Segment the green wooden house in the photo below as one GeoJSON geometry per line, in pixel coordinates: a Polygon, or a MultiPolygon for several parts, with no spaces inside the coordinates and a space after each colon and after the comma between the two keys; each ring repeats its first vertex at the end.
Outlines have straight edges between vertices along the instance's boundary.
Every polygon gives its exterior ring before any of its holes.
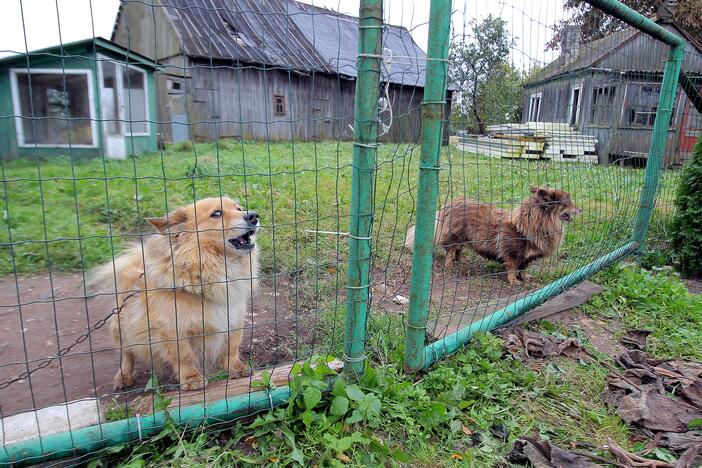
{"type": "Polygon", "coordinates": [[[102,38],[94,38],[0,59],[0,157],[45,156],[68,155],[74,157],[88,157],[103,156],[110,158],[121,159],[157,149],[157,96],[154,75],[157,63],[102,38]]]}

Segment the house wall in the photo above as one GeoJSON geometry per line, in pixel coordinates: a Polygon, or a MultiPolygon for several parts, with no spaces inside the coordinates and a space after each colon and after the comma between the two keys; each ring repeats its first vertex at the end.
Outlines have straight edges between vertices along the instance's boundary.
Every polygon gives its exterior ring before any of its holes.
{"type": "MultiPolygon", "coordinates": [[[[15,116],[19,114],[19,110],[15,111],[12,98],[10,71],[14,68],[23,69],[28,68],[32,69],[47,68],[60,70],[65,69],[86,69],[92,72],[93,104],[97,103],[97,81],[96,62],[92,56],[71,57],[62,61],[52,57],[30,57],[29,61],[25,60],[10,63],[0,68],[0,158],[10,158],[24,156],[48,156],[69,155],[75,157],[89,157],[101,154],[102,149],[100,125],[96,125],[96,148],[84,148],[62,147],[55,148],[47,147],[20,147],[18,143],[15,116]]],[[[98,109],[93,109],[95,119],[99,119],[98,109]]]]}
{"type": "MultiPolygon", "coordinates": [[[[623,125],[622,116],[627,85],[631,83],[660,83],[660,77],[656,77],[649,72],[662,72],[669,49],[664,44],[644,34],[640,34],[632,40],[623,44],[591,68],[567,75],[562,75],[548,81],[526,86],[523,107],[523,122],[527,121],[531,94],[542,92],[541,112],[538,120],[542,122],[568,122],[571,91],[575,85],[582,83],[581,100],[582,104],[578,122],[580,132],[598,137],[597,151],[600,163],[607,163],[614,159],[633,157],[646,157],[652,134],[652,128],[636,128],[623,125]],[[602,84],[615,84],[617,88],[616,98],[608,125],[596,125],[591,121],[592,111],[592,89],[602,84]],[[642,70],[649,73],[638,75],[631,70],[642,70]]],[[[686,95],[682,94],[677,99],[673,121],[668,133],[665,157],[665,165],[677,164],[681,162],[677,152],[677,146],[684,102],[689,100],[686,95]]],[[[688,42],[682,68],[684,72],[702,73],[702,54],[688,42]]],[[[664,25],[669,31],[680,34],[672,25],[664,25]]]]}
{"type": "MultiPolygon", "coordinates": [[[[63,60],[52,57],[31,57],[28,66],[26,60],[18,60],[0,68],[0,157],[39,156],[46,157],[62,155],[68,155],[74,157],[93,157],[103,155],[103,129],[101,123],[101,109],[99,85],[98,61],[92,51],[92,46],[88,51],[70,51],[71,57],[63,60]],[[91,148],[73,147],[20,147],[18,143],[15,115],[19,114],[19,109],[15,110],[12,99],[10,71],[14,68],[24,68],[37,69],[41,68],[61,70],[66,69],[73,69],[90,70],[92,79],[93,101],[93,108],[92,115],[96,122],[94,127],[96,146],[91,148]]],[[[125,136],[128,156],[156,150],[157,146],[157,125],[155,121],[158,110],[156,97],[153,91],[157,88],[152,72],[147,70],[147,91],[149,98],[150,136],[125,136]]],[[[110,51],[97,50],[103,56],[110,56],[110,51]]]]}
{"type": "MultiPolygon", "coordinates": [[[[219,137],[280,140],[351,139],[353,120],[355,82],[335,75],[318,74],[304,75],[281,69],[266,69],[265,66],[227,63],[213,63],[205,58],[200,59],[183,56],[181,43],[162,8],[150,6],[149,2],[127,2],[122,4],[112,38],[114,42],[159,62],[162,67],[156,76],[160,125],[158,131],[165,142],[183,139],[209,140],[219,137]],[[286,95],[287,116],[273,115],[273,94],[286,95]],[[170,89],[169,82],[182,82],[182,91],[176,92],[170,89]]],[[[394,120],[386,141],[415,141],[419,138],[420,118],[419,108],[424,90],[416,87],[392,85],[389,92],[393,107],[394,120]]]]}
{"type": "MultiPolygon", "coordinates": [[[[192,125],[191,138],[205,140],[227,137],[267,140],[297,140],[306,141],[332,139],[337,140],[350,140],[354,136],[352,132],[355,91],[355,81],[344,79],[338,76],[321,74],[303,75],[280,69],[262,69],[258,67],[234,67],[194,61],[187,84],[187,97],[184,102],[188,120],[192,125]],[[278,94],[285,96],[286,115],[280,116],[274,114],[274,96],[278,94]]],[[[388,93],[393,106],[393,121],[389,132],[383,139],[387,141],[417,141],[420,130],[420,108],[423,92],[421,88],[391,85],[388,93]]]]}

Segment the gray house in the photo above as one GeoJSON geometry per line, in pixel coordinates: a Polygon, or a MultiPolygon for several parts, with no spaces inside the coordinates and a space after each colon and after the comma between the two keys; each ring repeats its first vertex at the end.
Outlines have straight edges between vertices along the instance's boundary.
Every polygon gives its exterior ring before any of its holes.
{"type": "MultiPolygon", "coordinates": [[[[163,68],[157,76],[160,130],[164,141],[205,140],[226,137],[250,139],[297,140],[351,139],[355,90],[358,18],[290,0],[148,0],[141,2],[122,2],[112,37],[116,43],[160,62],[163,68]]],[[[423,95],[426,56],[404,27],[387,26],[383,38],[384,56],[381,77],[387,106],[380,118],[386,123],[393,122],[384,138],[391,141],[414,141],[419,137],[420,105],[423,95]]],[[[450,101],[445,108],[448,116],[450,101]]]]}
{"type": "MultiPolygon", "coordinates": [[[[578,27],[568,27],[564,33],[560,56],[531,78],[525,86],[522,121],[553,122],[569,123],[583,133],[598,137],[597,151],[600,164],[614,161],[640,163],[646,158],[659,97],[663,66],[668,52],[668,47],[631,27],[586,44],[580,44],[578,27]]],[[[687,40],[687,47],[682,69],[680,91],[676,99],[675,112],[670,123],[665,161],[668,166],[681,164],[687,157],[700,133],[702,104],[698,92],[702,90],[702,46],[675,24],[668,8],[664,5],[654,19],[665,28],[687,40]]]]}

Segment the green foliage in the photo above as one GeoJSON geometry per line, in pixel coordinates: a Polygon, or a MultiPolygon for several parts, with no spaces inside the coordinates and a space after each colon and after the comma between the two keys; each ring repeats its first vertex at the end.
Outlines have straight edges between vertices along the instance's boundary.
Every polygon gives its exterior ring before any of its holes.
{"type": "Polygon", "coordinates": [[[677,211],[674,215],[672,223],[672,243],[679,270],[685,274],[692,275],[702,275],[702,137],[697,142],[688,161],[682,171],[675,200],[677,211]]]}
{"type": "Polygon", "coordinates": [[[504,122],[504,116],[513,117],[521,105],[521,77],[519,72],[507,62],[507,58],[514,41],[506,27],[506,22],[500,18],[489,15],[480,23],[471,21],[472,32],[470,42],[457,41],[452,46],[449,59],[449,79],[460,87],[455,108],[458,121],[464,124],[472,123],[480,133],[485,133],[487,124],[497,121],[504,122]],[[500,93],[500,86],[505,86],[504,92],[500,93]]]}
{"type": "Polygon", "coordinates": [[[252,422],[238,422],[234,428],[203,438],[202,433],[182,434],[175,440],[168,429],[158,442],[139,446],[129,455],[120,459],[124,466],[166,466],[248,466],[261,465],[294,466],[374,466],[411,464],[415,466],[454,466],[458,459],[471,466],[491,466],[502,462],[518,436],[538,429],[557,444],[576,439],[584,442],[603,443],[610,437],[627,447],[626,430],[619,419],[610,415],[598,399],[605,385],[606,370],[594,364],[586,366],[563,359],[549,372],[536,372],[503,353],[501,339],[480,333],[467,348],[417,378],[403,374],[398,365],[368,366],[366,373],[356,382],[334,376],[323,358],[296,367],[290,384],[292,395],[287,405],[259,416],[252,422]]]}
{"type": "Polygon", "coordinates": [[[698,360],[702,359],[702,348],[696,345],[702,338],[702,296],[690,294],[678,277],[669,271],[650,272],[638,267],[624,266],[614,266],[599,276],[606,286],[605,291],[591,300],[586,306],[586,310],[620,320],[628,328],[640,328],[652,330],[652,334],[649,338],[650,350],[654,355],[664,358],[685,357],[698,360]]]}

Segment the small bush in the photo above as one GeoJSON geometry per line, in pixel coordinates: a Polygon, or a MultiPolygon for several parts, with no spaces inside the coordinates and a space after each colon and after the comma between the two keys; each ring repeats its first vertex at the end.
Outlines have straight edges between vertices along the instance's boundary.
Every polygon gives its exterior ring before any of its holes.
{"type": "Polygon", "coordinates": [[[672,223],[672,242],[679,269],[685,275],[702,275],[702,136],[697,141],[690,158],[683,169],[677,191],[675,202],[677,210],[672,223]]]}

